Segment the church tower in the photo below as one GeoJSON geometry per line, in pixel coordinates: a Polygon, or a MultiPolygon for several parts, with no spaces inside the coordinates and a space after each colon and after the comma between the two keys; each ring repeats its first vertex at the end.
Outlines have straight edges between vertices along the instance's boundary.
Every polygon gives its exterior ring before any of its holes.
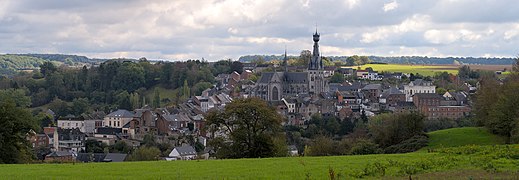
{"type": "Polygon", "coordinates": [[[319,49],[319,45],[318,43],[320,39],[320,35],[317,31],[317,28],[315,34],[313,34],[313,38],[314,44],[313,46],[312,57],[309,63],[308,69],[308,73],[309,91],[312,94],[319,94],[322,92],[326,92],[326,85],[324,75],[324,71],[322,59],[320,55],[319,49]]]}

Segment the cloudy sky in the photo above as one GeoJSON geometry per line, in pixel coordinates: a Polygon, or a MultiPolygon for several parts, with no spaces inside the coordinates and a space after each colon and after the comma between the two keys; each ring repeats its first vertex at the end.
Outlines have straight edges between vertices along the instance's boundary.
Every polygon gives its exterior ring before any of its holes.
{"type": "Polygon", "coordinates": [[[298,55],[301,50],[312,48],[312,34],[317,27],[322,36],[320,42],[322,55],[362,55],[399,56],[403,55],[434,56],[512,57],[519,54],[519,1],[515,0],[433,0],[257,0],[72,0],[0,0],[0,53],[52,53],[75,54],[103,58],[116,58],[120,57],[179,60],[204,58],[211,61],[227,58],[237,59],[240,55],[255,54],[282,54],[286,46],[289,54],[298,55]]]}

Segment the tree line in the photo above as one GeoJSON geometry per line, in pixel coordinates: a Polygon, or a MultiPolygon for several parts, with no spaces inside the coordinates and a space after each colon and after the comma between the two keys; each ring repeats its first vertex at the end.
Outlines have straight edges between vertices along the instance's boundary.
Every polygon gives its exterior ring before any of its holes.
{"type": "Polygon", "coordinates": [[[22,89],[30,98],[30,107],[39,107],[47,104],[60,116],[65,116],[69,114],[76,115],[93,110],[99,110],[107,112],[119,108],[131,110],[136,107],[142,107],[145,103],[156,106],[175,104],[182,101],[182,97],[187,98],[191,95],[198,95],[207,88],[212,87],[215,81],[215,76],[221,73],[241,72],[241,63],[226,60],[213,63],[196,60],[191,60],[183,62],[159,62],[153,63],[142,58],[138,61],[110,60],[90,68],[84,67],[79,69],[60,67],[51,62],[45,62],[40,66],[40,70],[32,73],[22,73],[10,78],[0,76],[0,89],[22,89]],[[172,89],[175,95],[166,97],[160,95],[158,89],[172,89]],[[183,88],[188,90],[180,90],[183,88]]]}

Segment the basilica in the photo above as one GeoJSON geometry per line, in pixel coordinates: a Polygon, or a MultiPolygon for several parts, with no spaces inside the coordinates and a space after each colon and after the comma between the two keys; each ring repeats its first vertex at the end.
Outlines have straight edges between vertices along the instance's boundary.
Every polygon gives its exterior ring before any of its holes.
{"type": "Polygon", "coordinates": [[[261,76],[256,83],[254,89],[253,96],[259,97],[267,101],[280,101],[282,98],[293,97],[308,95],[310,96],[319,94],[323,92],[328,92],[328,83],[324,76],[324,69],[322,59],[319,52],[319,46],[320,34],[316,31],[313,37],[314,44],[311,59],[305,72],[288,72],[288,59],[285,50],[285,55],[282,63],[284,71],[280,72],[263,72],[261,76]]]}

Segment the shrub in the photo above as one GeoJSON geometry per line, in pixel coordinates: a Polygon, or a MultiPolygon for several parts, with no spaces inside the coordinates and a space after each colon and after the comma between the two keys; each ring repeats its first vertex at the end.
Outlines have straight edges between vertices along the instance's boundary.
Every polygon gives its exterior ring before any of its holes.
{"type": "Polygon", "coordinates": [[[404,153],[413,152],[427,146],[428,142],[428,136],[424,134],[425,135],[420,135],[414,136],[398,144],[390,146],[384,149],[385,154],[398,153],[404,153]]]}
{"type": "Polygon", "coordinates": [[[380,150],[379,145],[369,141],[365,140],[358,140],[353,146],[350,151],[350,154],[356,155],[375,154],[381,153],[381,148],[380,150]]]}

